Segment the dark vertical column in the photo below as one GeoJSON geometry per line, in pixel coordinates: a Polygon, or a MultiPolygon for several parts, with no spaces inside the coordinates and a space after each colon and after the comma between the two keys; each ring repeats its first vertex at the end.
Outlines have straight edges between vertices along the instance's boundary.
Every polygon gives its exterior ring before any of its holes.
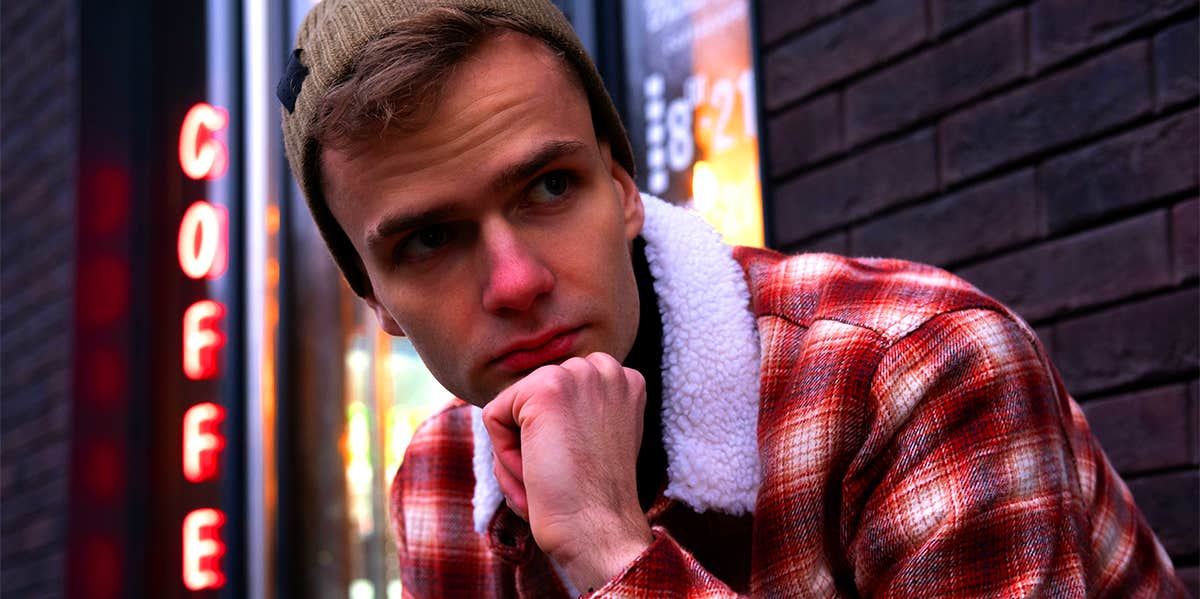
{"type": "Polygon", "coordinates": [[[78,167],[80,184],[77,202],[80,224],[77,243],[75,351],[75,400],[71,474],[70,534],[67,591],[71,597],[143,597],[141,535],[144,512],[133,509],[144,500],[147,486],[141,459],[148,447],[135,435],[142,425],[136,419],[148,404],[144,342],[137,334],[145,328],[147,271],[141,239],[148,225],[149,187],[144,168],[148,151],[148,127],[139,117],[149,109],[148,46],[145,39],[147,4],[136,2],[100,8],[96,3],[79,2],[81,42],[78,167]]]}
{"type": "Polygon", "coordinates": [[[70,486],[69,452],[73,409],[73,369],[78,177],[74,159],[79,122],[79,51],[78,6],[70,0],[6,0],[0,14],[0,132],[0,228],[0,372],[0,538],[0,596],[57,598],[65,595],[66,551],[70,486]]]}

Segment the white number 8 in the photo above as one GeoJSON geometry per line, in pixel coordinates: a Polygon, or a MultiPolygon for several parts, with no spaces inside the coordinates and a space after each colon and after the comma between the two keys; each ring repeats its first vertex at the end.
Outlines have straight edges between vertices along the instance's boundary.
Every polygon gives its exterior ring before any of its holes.
{"type": "Polygon", "coordinates": [[[695,149],[692,129],[693,125],[693,109],[690,101],[685,98],[678,98],[671,101],[668,106],[666,122],[668,138],[667,149],[669,167],[676,172],[683,171],[692,165],[695,149]]]}

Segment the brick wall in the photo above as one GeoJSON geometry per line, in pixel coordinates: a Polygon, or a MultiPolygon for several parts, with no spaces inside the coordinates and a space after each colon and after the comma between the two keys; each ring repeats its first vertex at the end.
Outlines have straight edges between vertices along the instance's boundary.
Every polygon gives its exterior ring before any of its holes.
{"type": "Polygon", "coordinates": [[[766,159],[775,243],[787,251],[830,251],[850,255],[902,257],[948,267],[1015,309],[1036,328],[1117,469],[1121,472],[1194,595],[1198,584],[1200,478],[1198,442],[1198,221],[1198,79],[1197,2],[1181,0],[758,0],[764,90],[766,159]]]}
{"type": "Polygon", "coordinates": [[[4,293],[0,308],[0,538],[0,596],[54,598],[64,593],[71,383],[72,300],[75,246],[75,176],[76,62],[75,3],[60,0],[5,2],[0,23],[0,105],[0,129],[3,133],[0,149],[0,281],[4,293]]]}

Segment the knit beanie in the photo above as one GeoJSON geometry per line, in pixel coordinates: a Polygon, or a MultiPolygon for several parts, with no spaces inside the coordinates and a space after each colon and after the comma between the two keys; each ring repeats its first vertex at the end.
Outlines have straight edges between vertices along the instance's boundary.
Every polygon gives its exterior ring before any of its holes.
{"type": "Polygon", "coordinates": [[[299,28],[295,49],[276,90],[282,105],[282,128],[287,156],[292,172],[304,194],[311,213],[324,240],[350,286],[360,296],[365,296],[369,286],[361,262],[351,242],[330,211],[321,189],[320,150],[314,129],[323,98],[330,88],[351,75],[364,47],[403,20],[413,18],[439,7],[457,8],[469,13],[517,17],[533,25],[532,35],[560,52],[577,73],[586,91],[597,132],[610,142],[614,159],[633,175],[635,167],[631,146],[617,111],[595,67],[564,14],[548,0],[322,0],[311,9],[299,28]]]}

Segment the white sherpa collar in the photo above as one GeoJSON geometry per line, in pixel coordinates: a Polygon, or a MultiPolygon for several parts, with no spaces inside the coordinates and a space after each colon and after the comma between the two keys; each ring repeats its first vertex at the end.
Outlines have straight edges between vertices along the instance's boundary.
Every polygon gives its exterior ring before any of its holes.
{"type": "MultiPolygon", "coordinates": [[[[668,459],[668,484],[665,494],[686,504],[698,512],[713,510],[737,515],[753,511],[762,476],[757,448],[760,371],[760,347],[755,321],[749,310],[749,293],[742,269],[718,234],[696,214],[644,193],[645,221],[641,235],[646,243],[645,251],[663,321],[663,440],[668,459]]],[[[482,534],[503,499],[493,473],[491,444],[481,419],[482,409],[472,408],[475,480],[474,513],[475,529],[482,534]]]]}

